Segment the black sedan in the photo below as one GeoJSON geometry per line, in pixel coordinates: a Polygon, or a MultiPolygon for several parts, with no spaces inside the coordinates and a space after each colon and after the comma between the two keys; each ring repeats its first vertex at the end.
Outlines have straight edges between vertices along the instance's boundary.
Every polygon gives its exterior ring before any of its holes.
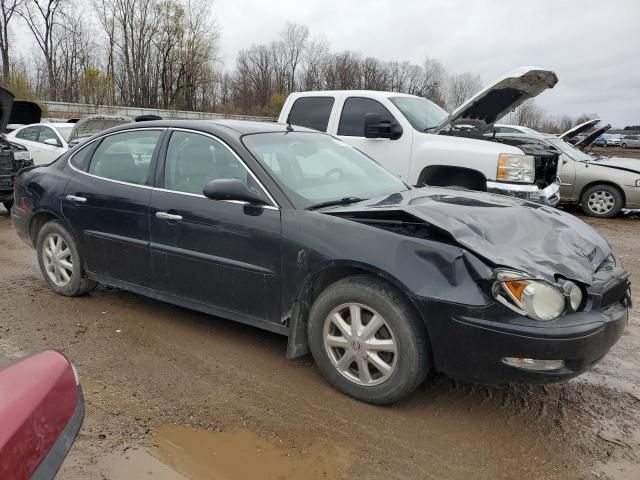
{"type": "Polygon", "coordinates": [[[56,293],[69,296],[83,295],[101,283],[287,335],[289,358],[311,352],[322,374],[339,390],[364,401],[381,404],[395,402],[416,388],[431,369],[478,382],[547,382],[568,379],[588,369],[612,347],[626,327],[630,297],[628,276],[613,256],[609,244],[587,224],[557,210],[498,195],[438,188],[412,189],[363,154],[335,138],[309,130],[277,124],[230,121],[203,122],[162,121],[116,127],[67,152],[50,165],[29,168],[17,178],[12,219],[20,237],[35,247],[44,279],[56,293]]]}

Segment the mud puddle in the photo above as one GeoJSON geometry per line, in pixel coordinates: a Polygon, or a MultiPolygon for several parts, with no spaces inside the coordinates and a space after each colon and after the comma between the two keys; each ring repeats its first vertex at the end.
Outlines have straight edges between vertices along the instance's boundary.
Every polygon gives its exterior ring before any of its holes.
{"type": "Polygon", "coordinates": [[[351,462],[350,453],[335,446],[314,444],[304,449],[286,447],[260,437],[250,430],[245,429],[229,432],[213,432],[175,425],[164,425],[157,429],[153,437],[153,446],[147,449],[132,449],[120,454],[115,454],[105,458],[101,469],[104,476],[110,480],[124,480],[134,478],[153,478],[157,480],[239,480],[260,478],[267,480],[303,479],[310,480],[343,477],[351,462]]]}

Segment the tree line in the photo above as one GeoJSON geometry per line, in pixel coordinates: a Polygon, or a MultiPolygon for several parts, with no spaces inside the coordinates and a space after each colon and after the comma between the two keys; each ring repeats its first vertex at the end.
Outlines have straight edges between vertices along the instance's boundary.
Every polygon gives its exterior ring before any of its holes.
{"type": "MultiPolygon", "coordinates": [[[[403,92],[426,97],[450,112],[483,86],[480,76],[473,72],[449,74],[438,59],[426,57],[420,65],[405,61],[385,61],[350,50],[334,52],[326,39],[312,36],[308,27],[286,22],[277,38],[267,43],[254,45],[239,51],[233,66],[224,66],[217,57],[221,31],[208,0],[93,0],[88,4],[79,0],[0,0],[0,59],[2,63],[2,83],[20,98],[111,105],[277,116],[286,96],[292,91],[332,89],[367,89],[403,92]],[[21,21],[33,38],[33,52],[28,56],[14,54],[16,42],[16,26],[21,21]]],[[[547,115],[530,100],[504,120],[549,132],[563,131],[591,116],[555,118],[547,115]]]]}

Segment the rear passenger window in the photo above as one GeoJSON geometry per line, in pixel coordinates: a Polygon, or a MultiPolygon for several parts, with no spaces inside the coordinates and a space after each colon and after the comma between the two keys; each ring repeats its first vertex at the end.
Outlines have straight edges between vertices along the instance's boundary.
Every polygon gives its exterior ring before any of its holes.
{"type": "Polygon", "coordinates": [[[350,97],[345,101],[341,116],[337,135],[365,137],[364,124],[366,114],[371,113],[379,114],[382,122],[397,122],[391,114],[384,106],[377,101],[372,99],[356,97],[350,97]]]}
{"type": "Polygon", "coordinates": [[[289,114],[288,121],[291,124],[305,127],[321,131],[326,132],[334,101],[334,97],[304,97],[296,100],[293,105],[289,114]]]}
{"type": "Polygon", "coordinates": [[[106,178],[136,184],[142,184],[146,183],[153,154],[162,132],[157,130],[142,130],[111,135],[103,139],[96,149],[89,166],[89,173],[106,178]]]}

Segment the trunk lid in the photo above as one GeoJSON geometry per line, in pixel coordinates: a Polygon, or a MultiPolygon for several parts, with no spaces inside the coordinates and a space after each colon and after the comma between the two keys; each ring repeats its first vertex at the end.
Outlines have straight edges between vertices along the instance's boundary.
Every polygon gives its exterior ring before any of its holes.
{"type": "Polygon", "coordinates": [[[527,100],[536,96],[548,88],[553,88],[558,81],[556,74],[552,71],[533,67],[521,67],[511,71],[473,96],[456,109],[434,129],[437,132],[449,126],[460,124],[473,126],[481,132],[487,132],[495,122],[527,100]]]}

